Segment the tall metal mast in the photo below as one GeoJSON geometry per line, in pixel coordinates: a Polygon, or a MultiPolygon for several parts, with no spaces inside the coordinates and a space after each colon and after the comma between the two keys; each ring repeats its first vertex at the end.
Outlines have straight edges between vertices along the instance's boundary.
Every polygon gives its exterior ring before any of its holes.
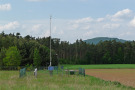
{"type": "Polygon", "coordinates": [[[51,61],[52,63],[51,51],[51,20],[52,16],[50,16],[50,66],[52,65],[51,61]]]}

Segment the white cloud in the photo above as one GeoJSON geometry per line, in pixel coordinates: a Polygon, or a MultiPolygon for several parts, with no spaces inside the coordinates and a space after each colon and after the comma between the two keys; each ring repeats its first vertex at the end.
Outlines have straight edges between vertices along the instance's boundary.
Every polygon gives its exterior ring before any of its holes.
{"type": "Polygon", "coordinates": [[[115,14],[114,13],[113,17],[121,17],[126,15],[126,16],[130,14],[131,12],[131,10],[127,9],[123,9],[125,10],[119,11],[115,14]]]}
{"type": "Polygon", "coordinates": [[[134,27],[135,27],[135,18],[134,16],[133,20],[131,20],[129,24],[134,27]]]}
{"type": "Polygon", "coordinates": [[[0,5],[0,11],[11,10],[11,5],[9,4],[4,4],[0,5]]]}
{"type": "MultiPolygon", "coordinates": [[[[52,37],[55,38],[61,38],[61,40],[63,40],[70,41],[71,43],[75,41],[77,39],[88,39],[96,37],[103,37],[101,36],[108,37],[117,37],[123,39],[125,39],[126,38],[131,40],[134,36],[135,32],[134,30],[135,24],[135,17],[133,18],[132,14],[134,14],[134,12],[128,9],[126,9],[119,11],[114,15],[110,15],[100,18],[96,18],[86,17],[78,19],[70,20],[72,19],[52,19],[52,37]],[[113,19],[117,20],[117,22],[113,21],[111,20],[113,19]],[[130,28],[129,26],[130,23],[130,28]],[[134,27],[131,27],[132,26],[134,27]]],[[[36,37],[45,37],[50,36],[50,30],[49,19],[45,20],[36,20],[26,21],[22,21],[21,26],[16,20],[15,22],[11,22],[7,24],[3,25],[0,25],[0,31],[4,31],[5,30],[10,32],[9,30],[13,29],[14,33],[16,28],[19,27],[20,33],[25,36],[26,35],[30,35],[36,37]]]]}
{"type": "Polygon", "coordinates": [[[50,32],[51,31],[47,30],[44,35],[46,36],[44,37],[46,37],[50,36],[50,32]]]}
{"type": "Polygon", "coordinates": [[[38,31],[42,28],[42,24],[35,24],[37,25],[33,25],[32,30],[33,31],[37,32],[38,31]]]}
{"type": "Polygon", "coordinates": [[[47,28],[42,24],[38,22],[38,23],[22,22],[24,23],[21,23],[21,28],[20,29],[24,31],[20,31],[25,34],[34,36],[35,37],[43,37],[43,35],[45,32],[44,28],[45,29],[47,28]]]}
{"type": "Polygon", "coordinates": [[[90,36],[94,34],[94,31],[89,31],[87,32],[82,35],[86,37],[89,36],[90,36]]]}
{"type": "MultiPolygon", "coordinates": [[[[130,37],[133,38],[135,33],[134,28],[129,28],[128,23],[130,22],[131,25],[135,27],[135,17],[133,20],[133,15],[135,16],[133,11],[129,9],[125,9],[120,11],[119,11],[114,14],[115,15],[110,15],[100,18],[96,18],[86,17],[78,19],[70,20],[63,20],[65,19],[60,20],[56,19],[54,23],[52,19],[52,21],[54,26],[52,26],[52,36],[54,37],[58,37],[62,39],[62,40],[66,40],[72,42],[73,42],[77,39],[83,38],[81,39],[85,40],[83,39],[88,39],[96,37],[103,37],[101,36],[108,37],[117,37],[123,39],[127,38],[129,39],[130,37]]],[[[49,36],[50,34],[49,29],[49,25],[48,23],[47,28],[45,28],[44,34],[45,36],[49,36]]]]}
{"type": "Polygon", "coordinates": [[[101,22],[104,21],[104,18],[99,18],[98,17],[97,22],[101,22]]]}
{"type": "Polygon", "coordinates": [[[79,28],[79,24],[73,24],[72,26],[71,24],[71,29],[75,29],[74,30],[78,28],[79,28]]]}
{"type": "Polygon", "coordinates": [[[16,21],[12,22],[9,23],[4,25],[0,25],[0,31],[9,30],[14,30],[19,27],[19,23],[16,21]]]}
{"type": "Polygon", "coordinates": [[[64,34],[63,30],[62,29],[59,33],[60,35],[64,34]]]}
{"type": "Polygon", "coordinates": [[[107,29],[115,29],[121,26],[119,25],[121,24],[108,24],[108,23],[102,26],[104,27],[102,28],[107,29]]]}
{"type": "Polygon", "coordinates": [[[73,30],[78,30],[76,29],[81,30],[79,29],[84,30],[90,29],[91,25],[90,27],[90,23],[91,23],[95,20],[89,17],[85,17],[87,18],[76,19],[78,20],[73,20],[69,21],[69,24],[68,29],[73,30]]]}
{"type": "Polygon", "coordinates": [[[129,32],[124,32],[120,34],[121,37],[125,36],[129,36],[133,34],[134,33],[127,31],[129,32]]]}
{"type": "Polygon", "coordinates": [[[86,25],[81,28],[83,30],[87,30],[91,28],[91,26],[90,25],[86,25]]]}
{"type": "Polygon", "coordinates": [[[115,21],[122,21],[128,19],[132,17],[132,11],[129,9],[125,9],[121,11],[119,11],[116,13],[111,17],[112,19],[110,20],[115,21]]]}
{"type": "Polygon", "coordinates": [[[93,19],[89,17],[85,18],[83,18],[81,19],[75,20],[75,23],[88,23],[93,21],[93,19]]]}

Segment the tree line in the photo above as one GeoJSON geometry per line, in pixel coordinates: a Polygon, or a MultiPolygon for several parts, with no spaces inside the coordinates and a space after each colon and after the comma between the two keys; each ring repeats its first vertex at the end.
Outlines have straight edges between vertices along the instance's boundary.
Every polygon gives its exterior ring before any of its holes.
{"type": "MultiPolygon", "coordinates": [[[[53,38],[51,39],[52,45],[52,51],[51,49],[52,57],[52,65],[58,65],[58,63],[63,64],[135,64],[135,42],[133,41],[123,43],[119,42],[114,41],[116,40],[106,41],[102,42],[102,41],[95,45],[96,44],[88,44],[80,39],[81,40],[77,40],[73,43],[69,43],[68,41],[59,41],[61,40],[57,38],[53,38]]],[[[6,34],[3,32],[1,33],[0,34],[0,66],[24,66],[28,65],[39,66],[48,66],[50,61],[49,55],[50,57],[50,48],[49,50],[50,42],[50,37],[36,38],[29,35],[22,37],[19,33],[13,34],[15,33],[6,34]]]]}

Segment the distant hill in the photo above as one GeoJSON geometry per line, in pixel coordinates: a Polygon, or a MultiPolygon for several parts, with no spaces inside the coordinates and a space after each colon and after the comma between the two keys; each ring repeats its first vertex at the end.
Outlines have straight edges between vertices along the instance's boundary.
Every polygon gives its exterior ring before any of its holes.
{"type": "Polygon", "coordinates": [[[83,41],[90,44],[94,43],[92,44],[97,44],[101,41],[107,41],[112,40],[116,40],[116,42],[122,42],[123,43],[127,41],[127,40],[120,39],[116,38],[102,37],[98,37],[94,38],[85,40],[83,41]]]}

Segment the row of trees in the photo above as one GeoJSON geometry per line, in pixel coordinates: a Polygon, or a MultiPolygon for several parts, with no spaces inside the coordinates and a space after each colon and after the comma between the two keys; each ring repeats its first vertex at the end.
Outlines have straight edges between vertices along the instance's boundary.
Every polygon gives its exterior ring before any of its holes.
{"type": "MultiPolygon", "coordinates": [[[[28,35],[24,37],[20,36],[20,33],[16,33],[16,35],[14,34],[6,34],[3,32],[1,33],[0,34],[0,66],[24,66],[28,65],[41,66],[48,66],[49,64],[49,60],[50,62],[49,57],[50,49],[45,45],[44,44],[40,44],[35,38],[28,35]],[[17,56],[17,54],[13,52],[15,51],[18,52],[20,56],[17,56]],[[17,61],[14,59],[17,58],[17,61]],[[6,57],[6,61],[5,63],[5,59],[6,57]],[[6,54],[9,53],[11,54],[6,54]]],[[[57,59],[55,55],[56,55],[55,51],[53,49],[52,51],[53,65],[56,65],[57,64],[56,59],[57,59]]],[[[46,40],[48,40],[47,38],[46,40]]]]}
{"type": "MultiPolygon", "coordinates": [[[[1,49],[0,58],[0,66],[10,66],[8,67],[12,66],[16,67],[21,65],[22,59],[22,57],[19,50],[18,50],[16,46],[12,46],[10,47],[7,49],[6,50],[3,46],[1,49]]],[[[40,54],[38,49],[36,48],[34,49],[33,58],[33,65],[37,67],[39,67],[40,66],[42,62],[40,54]]],[[[29,64],[25,65],[26,66],[29,64]]]]}
{"type": "MultiPolygon", "coordinates": [[[[121,63],[128,64],[135,63],[135,41],[122,43],[120,42],[116,42],[115,40],[111,41],[107,41],[101,42],[96,45],[92,44],[88,44],[84,42],[81,40],[76,40],[76,42],[72,44],[66,41],[60,41],[60,39],[54,38],[50,41],[52,41],[52,51],[51,49],[52,55],[52,65],[56,65],[59,63],[58,62],[62,64],[117,64],[121,63]]],[[[1,33],[0,34],[0,65],[7,66],[24,66],[30,64],[28,65],[41,66],[48,66],[50,61],[49,59],[50,51],[49,47],[50,37],[36,38],[28,35],[24,37],[21,36],[20,33],[12,34],[6,34],[3,32],[1,33]]]]}
{"type": "Polygon", "coordinates": [[[65,49],[64,54],[65,54],[64,57],[60,57],[65,59],[65,63],[78,64],[131,64],[135,63],[135,43],[134,41],[130,42],[120,43],[122,42],[116,42],[115,40],[111,41],[107,41],[101,42],[95,45],[93,44],[87,44],[81,40],[77,40],[75,43],[71,44],[69,44],[69,48],[67,49],[65,49]],[[65,56],[66,55],[68,56],[65,56]]]}

